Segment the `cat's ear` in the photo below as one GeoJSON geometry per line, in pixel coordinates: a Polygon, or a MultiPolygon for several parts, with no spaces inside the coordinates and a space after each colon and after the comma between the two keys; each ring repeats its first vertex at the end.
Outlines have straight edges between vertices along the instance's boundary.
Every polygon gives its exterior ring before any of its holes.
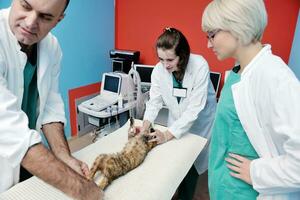
{"type": "Polygon", "coordinates": [[[150,133],[155,132],[155,129],[152,127],[150,127],[150,133]]]}
{"type": "Polygon", "coordinates": [[[133,128],[130,127],[128,131],[128,139],[129,139],[135,136],[135,132],[134,132],[133,128]]]}

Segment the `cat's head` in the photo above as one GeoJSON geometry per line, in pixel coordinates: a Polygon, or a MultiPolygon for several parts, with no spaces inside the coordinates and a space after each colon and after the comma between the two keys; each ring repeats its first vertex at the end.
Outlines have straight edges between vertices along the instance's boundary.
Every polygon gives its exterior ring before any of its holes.
{"type": "Polygon", "coordinates": [[[151,141],[150,143],[151,138],[152,140],[151,136],[150,136],[146,134],[142,135],[144,136],[144,140],[147,145],[148,149],[149,150],[150,150],[156,146],[157,146],[157,141],[151,141]]]}

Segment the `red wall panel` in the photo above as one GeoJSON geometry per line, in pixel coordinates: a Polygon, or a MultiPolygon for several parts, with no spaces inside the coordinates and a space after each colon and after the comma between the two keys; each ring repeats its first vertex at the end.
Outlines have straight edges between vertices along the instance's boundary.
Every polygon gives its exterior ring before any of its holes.
{"type": "Polygon", "coordinates": [[[77,114],[76,99],[86,96],[94,94],[99,93],[101,85],[101,83],[97,82],[99,83],[96,83],[84,86],[77,88],[72,89],[68,91],[69,99],[70,118],[71,132],[71,136],[77,136],[78,130],[77,118],[77,114]]]}
{"type": "MultiPolygon", "coordinates": [[[[121,49],[141,50],[141,58],[140,62],[146,64],[155,64],[157,61],[154,45],[157,38],[165,27],[170,26],[180,29],[186,36],[190,44],[192,52],[203,55],[207,60],[212,70],[224,73],[224,71],[231,68],[233,64],[233,60],[228,60],[221,62],[217,60],[215,56],[207,47],[206,34],[201,31],[201,18],[204,8],[211,0],[187,0],[183,1],[165,0],[153,0],[149,1],[133,0],[116,0],[115,46],[115,47],[121,49]]],[[[290,0],[286,1],[278,0],[267,0],[265,1],[269,17],[268,16],[269,23],[262,41],[272,44],[273,52],[282,57],[288,63],[289,56],[294,34],[300,4],[300,0],[290,0]]]]}

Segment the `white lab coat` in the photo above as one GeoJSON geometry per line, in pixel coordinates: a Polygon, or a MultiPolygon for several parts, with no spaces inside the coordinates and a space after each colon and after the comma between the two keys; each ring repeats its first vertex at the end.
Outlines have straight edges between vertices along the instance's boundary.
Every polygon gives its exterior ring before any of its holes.
{"type": "Polygon", "coordinates": [[[63,103],[62,99],[58,91],[58,80],[60,69],[60,63],[62,54],[56,38],[49,33],[38,45],[37,76],[39,99],[39,103],[37,125],[35,130],[30,130],[28,126],[28,119],[26,115],[21,109],[23,93],[23,70],[26,64],[27,60],[26,54],[20,51],[20,46],[10,29],[8,23],[8,19],[9,9],[0,10],[0,192],[2,192],[18,182],[19,178],[19,168],[22,160],[29,147],[37,143],[41,142],[41,138],[38,132],[43,124],[51,122],[66,122],[63,103]]]}
{"type": "MultiPolygon", "coordinates": [[[[173,82],[172,73],[169,73],[161,63],[158,63],[154,68],[151,78],[150,100],[147,102],[144,120],[148,120],[153,123],[157,116],[159,111],[162,107],[164,102],[169,110],[168,124],[168,128],[175,138],[179,138],[188,132],[204,137],[210,140],[211,129],[215,114],[216,106],[216,98],[214,89],[210,80],[210,74],[208,65],[206,61],[202,56],[191,54],[186,70],[183,81],[183,87],[187,89],[187,97],[181,99],[180,103],[177,102],[177,98],[173,96],[173,82]]],[[[194,164],[199,174],[203,173],[207,169],[208,161],[208,144],[197,158],[194,164]]]]}
{"type": "Polygon", "coordinates": [[[251,162],[250,171],[254,189],[260,193],[258,199],[275,200],[285,200],[300,199],[300,102],[300,83],[286,64],[278,57],[272,54],[270,45],[266,45],[252,61],[250,62],[241,75],[241,81],[232,86],[233,97],[237,112],[242,125],[245,130],[250,141],[260,158],[251,162]]]}

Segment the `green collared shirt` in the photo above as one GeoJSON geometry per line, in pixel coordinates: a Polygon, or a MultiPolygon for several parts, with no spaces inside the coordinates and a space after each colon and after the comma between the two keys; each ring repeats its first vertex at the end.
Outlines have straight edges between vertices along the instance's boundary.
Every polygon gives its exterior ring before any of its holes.
{"type": "Polygon", "coordinates": [[[210,198],[212,200],[226,199],[235,200],[256,200],[258,193],[253,187],[245,182],[230,175],[231,170],[228,167],[225,158],[229,157],[229,153],[233,153],[238,154],[252,160],[258,158],[258,155],[250,142],[237,114],[232,93],[232,86],[240,81],[241,75],[237,72],[241,69],[237,65],[230,73],[222,89],[220,98],[218,104],[214,124],[212,130],[212,134],[210,146],[208,173],[209,181],[208,179],[210,198]]]}
{"type": "Polygon", "coordinates": [[[37,111],[37,107],[39,95],[38,93],[37,82],[37,74],[36,49],[35,50],[34,54],[34,59],[28,59],[25,67],[23,72],[24,76],[24,90],[22,104],[22,109],[26,114],[29,120],[29,128],[31,129],[35,129],[36,127],[37,115],[38,117],[37,111]]]}

